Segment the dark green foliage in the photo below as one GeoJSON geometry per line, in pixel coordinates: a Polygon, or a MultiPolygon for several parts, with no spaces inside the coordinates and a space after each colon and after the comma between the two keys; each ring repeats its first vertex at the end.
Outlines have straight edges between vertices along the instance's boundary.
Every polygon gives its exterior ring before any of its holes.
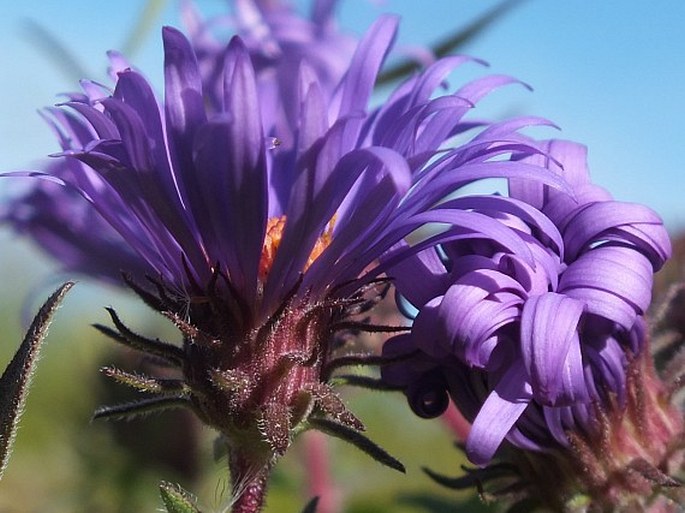
{"type": "Polygon", "coordinates": [[[407,473],[404,465],[399,461],[358,431],[339,423],[327,419],[312,417],[308,422],[312,427],[329,435],[345,441],[353,445],[367,454],[380,463],[403,473],[407,473]]]}
{"type": "Polygon", "coordinates": [[[4,472],[9,458],[21,415],[23,411],[32,377],[36,367],[40,350],[47,333],[52,318],[67,292],[72,288],[74,282],[67,282],[51,295],[34,318],[28,331],[18,350],[0,378],[0,479],[4,472]]]}
{"type": "Polygon", "coordinates": [[[516,469],[510,465],[504,464],[493,464],[484,468],[469,468],[462,466],[462,470],[466,473],[462,476],[452,478],[437,473],[427,468],[423,468],[424,472],[432,479],[439,484],[448,488],[459,490],[470,489],[475,488],[482,492],[482,483],[502,477],[513,476],[516,469]]]}
{"type": "Polygon", "coordinates": [[[98,324],[92,325],[100,332],[118,342],[131,348],[151,355],[160,358],[169,364],[173,366],[181,367],[184,359],[184,354],[182,349],[171,344],[155,339],[150,339],[133,332],[122,322],[116,313],[113,308],[106,308],[117,330],[114,330],[106,326],[98,324]]]}
{"type": "Polygon", "coordinates": [[[172,408],[188,407],[192,406],[187,398],[180,396],[162,396],[139,400],[111,406],[102,406],[97,408],[93,415],[93,419],[108,419],[127,420],[136,417],[172,408]]]}
{"type": "MultiPolygon", "coordinates": [[[[431,47],[434,53],[437,58],[443,57],[454,52],[470,42],[480,35],[496,21],[498,20],[511,9],[523,0],[504,0],[493,8],[482,15],[473,22],[442,39],[431,47]]],[[[401,79],[412,73],[417,67],[416,63],[412,61],[402,62],[395,66],[383,72],[378,78],[377,85],[381,85],[393,82],[401,79]]]]}

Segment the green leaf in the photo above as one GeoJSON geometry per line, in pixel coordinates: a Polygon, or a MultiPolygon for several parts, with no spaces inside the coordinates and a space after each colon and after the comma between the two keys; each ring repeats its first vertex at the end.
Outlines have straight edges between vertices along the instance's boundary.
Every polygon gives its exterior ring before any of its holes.
{"type": "Polygon", "coordinates": [[[163,502],[166,509],[167,513],[202,513],[195,505],[195,500],[190,493],[186,491],[179,485],[162,481],[159,486],[160,494],[163,502]]]}
{"type": "MultiPolygon", "coordinates": [[[[431,47],[436,58],[440,58],[452,53],[456,50],[461,48],[480,35],[496,21],[501,18],[516,5],[520,4],[522,0],[504,0],[483,14],[473,22],[441,40],[431,47]]],[[[416,62],[412,61],[404,61],[391,68],[384,71],[378,78],[376,85],[381,85],[393,82],[411,74],[418,66],[416,62]]]]}
{"type": "Polygon", "coordinates": [[[311,417],[308,421],[311,427],[327,434],[348,442],[364,452],[380,463],[385,465],[402,473],[406,473],[406,469],[402,463],[361,433],[347,426],[324,418],[311,417]]]}
{"type": "Polygon", "coordinates": [[[387,384],[383,380],[368,376],[360,375],[347,374],[343,375],[337,375],[331,380],[335,385],[348,386],[355,386],[377,391],[399,391],[403,389],[403,387],[387,384]]]}
{"type": "Polygon", "coordinates": [[[493,464],[483,468],[469,468],[462,466],[465,474],[457,477],[448,477],[424,467],[422,469],[432,480],[445,487],[458,490],[474,488],[481,490],[484,483],[501,478],[512,477],[516,477],[516,471],[515,467],[505,463],[493,464]]]}
{"type": "Polygon", "coordinates": [[[0,378],[0,480],[8,463],[20,418],[24,408],[32,377],[36,367],[40,350],[47,333],[52,317],[68,291],[75,283],[67,282],[51,295],[34,318],[28,331],[18,350],[0,378]]]}
{"type": "Polygon", "coordinates": [[[72,80],[78,80],[92,75],[82,64],[80,60],[72,50],[67,47],[63,40],[57,32],[32,19],[27,19],[24,24],[24,31],[32,43],[65,78],[72,80]]]}
{"type": "Polygon", "coordinates": [[[147,415],[151,413],[159,412],[173,408],[178,408],[187,407],[192,408],[192,404],[188,398],[183,396],[160,396],[128,402],[110,406],[101,406],[96,409],[93,415],[93,420],[99,419],[116,420],[129,420],[136,417],[147,415]]]}
{"type": "Polygon", "coordinates": [[[151,339],[138,334],[129,329],[121,320],[116,312],[113,308],[106,308],[111,318],[116,330],[110,328],[99,324],[94,324],[93,327],[113,340],[133,349],[160,358],[171,365],[179,368],[183,366],[185,357],[184,351],[180,347],[155,339],[151,339]]]}
{"type": "Polygon", "coordinates": [[[137,18],[137,23],[133,26],[124,43],[122,52],[124,55],[131,56],[137,52],[142,46],[146,37],[155,30],[158,20],[161,16],[169,0],[148,0],[145,4],[141,13],[137,18]]]}
{"type": "Polygon", "coordinates": [[[183,380],[177,379],[169,379],[152,377],[144,374],[130,373],[111,366],[107,366],[100,369],[102,373],[119,383],[130,387],[145,393],[167,395],[172,394],[184,396],[189,395],[190,390],[183,380]]]}

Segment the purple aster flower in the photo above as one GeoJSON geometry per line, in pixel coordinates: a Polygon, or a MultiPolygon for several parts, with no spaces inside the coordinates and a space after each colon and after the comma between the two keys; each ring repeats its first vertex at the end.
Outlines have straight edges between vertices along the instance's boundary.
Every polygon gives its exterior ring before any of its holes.
{"type": "MultiPolygon", "coordinates": [[[[528,158],[546,152],[518,131],[526,126],[550,124],[536,117],[491,124],[467,122],[463,119],[483,95],[515,80],[496,74],[468,83],[452,94],[433,95],[449,73],[469,58],[454,57],[439,61],[398,87],[378,109],[367,110],[378,72],[394,41],[397,20],[384,16],[363,37],[333,93],[328,92],[306,57],[299,64],[295,94],[262,85],[249,51],[240,38],[233,38],[225,51],[220,105],[208,105],[200,67],[190,42],[176,29],[164,28],[165,72],[164,100],[159,102],[145,78],[133,69],[119,69],[113,91],[84,81],[84,91],[49,113],[63,149],[60,156],[68,165],[31,174],[78,192],[86,201],[84,219],[97,214],[116,233],[120,246],[99,264],[97,274],[112,276],[121,270],[146,274],[150,289],[140,285],[141,274],[126,281],[148,304],[171,319],[184,336],[182,347],[135,335],[110,311],[116,329],[98,327],[117,341],[155,356],[178,370],[178,380],[158,379],[108,368],[104,371],[116,380],[154,395],[150,399],[98,410],[97,417],[127,416],[145,410],[183,405],[192,408],[203,421],[219,430],[227,440],[237,500],[235,512],[248,503],[261,505],[267,475],[276,458],[288,449],[292,435],[306,429],[318,429],[345,438],[396,469],[402,466],[359,434],[363,427],[326,382],[332,371],[349,360],[334,358],[345,350],[338,334],[351,330],[401,330],[365,324],[357,318],[376,303],[373,291],[383,287],[388,266],[435,243],[461,240],[476,230],[509,243],[516,254],[530,251],[517,236],[504,234],[502,224],[455,201],[432,209],[450,193],[481,178],[502,177],[545,184],[551,188],[569,188],[561,177],[528,158]],[[428,223],[450,223],[450,228],[408,247],[402,240],[428,223]],[[447,144],[456,136],[481,126],[474,137],[456,148],[447,144]],[[273,111],[275,105],[287,103],[290,114],[282,116],[273,111]]],[[[84,232],[83,255],[91,244],[101,246],[104,234],[84,232]]],[[[56,194],[54,211],[64,206],[56,194]]]]}
{"type": "Polygon", "coordinates": [[[384,354],[394,358],[405,354],[406,359],[384,367],[385,381],[404,388],[412,408],[420,416],[433,417],[445,411],[448,393],[473,426],[466,442],[467,455],[476,464],[487,464],[504,439],[522,449],[539,450],[570,446],[568,431],[597,435],[596,405],[625,407],[627,399],[626,370],[630,355],[644,353],[644,315],[651,301],[652,276],[670,254],[670,243],[659,216],[644,206],[613,201],[607,192],[589,181],[585,160],[585,147],[565,141],[546,142],[541,155],[533,155],[524,160],[541,164],[568,181],[572,191],[556,190],[538,182],[508,179],[509,196],[464,196],[441,203],[435,209],[462,209],[482,220],[467,227],[458,238],[416,254],[395,266],[391,272],[402,298],[417,311],[411,333],[397,336],[385,345],[384,354]]]}
{"type": "MultiPolygon", "coordinates": [[[[181,12],[196,54],[203,86],[202,90],[211,112],[221,111],[223,102],[223,70],[228,37],[217,30],[226,24],[242,36],[256,72],[261,104],[276,102],[261,109],[269,119],[263,119],[264,127],[278,126],[279,146],[293,139],[283,110],[296,102],[282,102],[280,98],[290,98],[297,94],[298,70],[300,61],[305,60],[315,71],[319,85],[329,99],[348,66],[358,41],[337,30],[333,16],[337,1],[314,0],[310,18],[304,18],[294,9],[280,1],[239,0],[235,2],[233,16],[219,16],[206,20],[202,19],[193,2],[183,1],[181,12]]],[[[146,262],[138,258],[117,230],[83,199],[77,191],[44,181],[34,181],[27,189],[5,201],[0,207],[0,221],[9,225],[18,233],[32,238],[45,251],[57,260],[65,272],[85,274],[113,284],[121,284],[121,271],[140,276],[154,272],[146,262]]],[[[67,93],[67,100],[95,105],[101,99],[112,94],[111,88],[83,80],[84,93],[67,93]]],[[[67,150],[72,142],[63,140],[71,136],[60,127],[73,124],[61,108],[48,108],[42,113],[67,150]]],[[[88,170],[73,170],[85,165],[73,158],[50,162],[48,173],[69,182],[88,170]]],[[[112,51],[109,55],[109,73],[114,83],[118,73],[131,68],[131,64],[119,53],[112,51]]]]}
{"type": "MultiPolygon", "coordinates": [[[[220,107],[222,95],[223,57],[226,47],[225,37],[221,33],[227,28],[240,35],[251,56],[259,88],[276,89],[263,95],[276,100],[297,95],[298,80],[296,71],[302,60],[306,60],[315,72],[321,89],[328,94],[333,91],[346,71],[357,44],[357,39],[340,31],[334,17],[338,0],[315,0],[311,2],[311,11],[309,17],[303,17],[291,5],[279,0],[235,0],[232,15],[220,16],[204,20],[192,1],[185,1],[182,5],[182,17],[197,57],[199,69],[206,87],[205,92],[214,106],[220,107]]],[[[291,110],[291,102],[283,102],[268,109],[266,113],[286,111],[288,115],[298,115],[291,110]]]]}

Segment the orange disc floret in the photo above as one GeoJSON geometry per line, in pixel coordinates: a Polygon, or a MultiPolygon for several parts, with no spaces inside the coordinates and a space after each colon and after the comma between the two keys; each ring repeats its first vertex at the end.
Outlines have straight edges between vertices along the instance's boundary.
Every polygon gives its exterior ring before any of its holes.
{"type": "MultiPolygon", "coordinates": [[[[259,265],[259,277],[260,281],[264,282],[269,274],[281,241],[286,221],[286,216],[268,218],[262,253],[259,265]]],[[[311,265],[323,252],[328,246],[332,239],[332,233],[335,220],[335,215],[327,225],[325,230],[317,240],[308,258],[303,270],[306,271],[311,265]]]]}
{"type": "Polygon", "coordinates": [[[264,282],[273,264],[277,250],[280,245],[286,218],[285,216],[268,218],[261,257],[259,265],[259,280],[264,282]]]}
{"type": "Polygon", "coordinates": [[[332,234],[335,223],[335,214],[326,226],[325,230],[317,240],[313,248],[305,265],[305,272],[314,261],[322,254],[325,249],[329,246],[332,239],[332,234]]]}

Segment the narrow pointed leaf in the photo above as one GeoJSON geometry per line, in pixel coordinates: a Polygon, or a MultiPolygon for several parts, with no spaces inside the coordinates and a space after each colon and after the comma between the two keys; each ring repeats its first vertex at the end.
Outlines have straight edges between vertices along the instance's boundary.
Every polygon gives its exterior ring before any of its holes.
{"type": "Polygon", "coordinates": [[[133,349],[161,358],[171,364],[180,367],[182,366],[185,357],[182,349],[169,343],[163,342],[157,339],[150,339],[135,333],[125,326],[116,313],[113,308],[106,308],[117,330],[98,324],[92,325],[100,332],[116,341],[133,349]]]}
{"type": "Polygon", "coordinates": [[[406,470],[402,463],[361,433],[346,426],[330,420],[321,418],[310,418],[309,422],[312,427],[318,430],[347,442],[353,445],[367,454],[380,463],[405,474],[406,470]]]}
{"type": "Polygon", "coordinates": [[[422,469],[429,477],[437,483],[445,487],[458,490],[462,490],[476,487],[480,489],[484,483],[500,478],[514,476],[516,470],[505,464],[501,465],[493,465],[483,468],[470,469],[462,467],[466,472],[464,475],[456,477],[450,477],[437,473],[426,467],[422,469]]]}
{"type": "Polygon", "coordinates": [[[327,417],[356,431],[364,431],[365,428],[363,424],[346,406],[342,400],[331,387],[322,383],[308,389],[316,400],[316,404],[327,417]]]}
{"type": "Polygon", "coordinates": [[[93,76],[82,65],[79,59],[65,44],[63,39],[51,29],[32,19],[25,20],[24,31],[36,48],[47,57],[49,62],[54,65],[56,69],[60,71],[64,77],[70,80],[78,80],[84,77],[93,76]]]}
{"type": "Polygon", "coordinates": [[[111,406],[102,406],[97,408],[93,415],[93,420],[98,419],[112,419],[116,420],[123,419],[129,419],[172,408],[185,407],[190,407],[191,403],[187,398],[180,396],[162,396],[119,404],[111,406]]]}
{"type": "Polygon", "coordinates": [[[131,56],[139,50],[143,44],[145,39],[155,28],[167,4],[167,0],[148,0],[145,4],[140,14],[137,18],[137,22],[133,26],[129,33],[123,46],[122,54],[131,56]]]}
{"type": "Polygon", "coordinates": [[[403,390],[403,387],[389,384],[382,380],[370,376],[358,375],[351,375],[338,375],[333,378],[333,382],[337,385],[342,385],[355,386],[372,390],[381,391],[396,391],[403,390]]]}
{"type": "MultiPolygon", "coordinates": [[[[505,0],[484,13],[473,22],[441,40],[431,47],[436,57],[440,58],[454,52],[469,43],[474,39],[479,36],[496,21],[503,17],[507,12],[521,2],[521,0],[505,0]]],[[[413,61],[403,61],[381,73],[378,78],[376,85],[381,85],[393,82],[411,74],[419,65],[413,61]]]]}
{"type": "Polygon", "coordinates": [[[183,380],[156,378],[142,374],[130,373],[114,367],[103,367],[101,372],[119,383],[130,387],[142,392],[153,394],[177,394],[188,395],[189,389],[183,380]]]}
{"type": "Polygon", "coordinates": [[[40,350],[48,330],[49,325],[56,310],[69,290],[75,283],[67,282],[58,289],[46,302],[35,317],[20,347],[0,378],[0,479],[5,470],[17,430],[19,419],[24,408],[33,373],[36,367],[40,350]]]}
{"type": "Polygon", "coordinates": [[[199,509],[195,506],[195,501],[189,492],[186,491],[179,485],[166,482],[161,482],[159,486],[160,491],[160,495],[166,509],[167,513],[201,513],[199,509]]]}

